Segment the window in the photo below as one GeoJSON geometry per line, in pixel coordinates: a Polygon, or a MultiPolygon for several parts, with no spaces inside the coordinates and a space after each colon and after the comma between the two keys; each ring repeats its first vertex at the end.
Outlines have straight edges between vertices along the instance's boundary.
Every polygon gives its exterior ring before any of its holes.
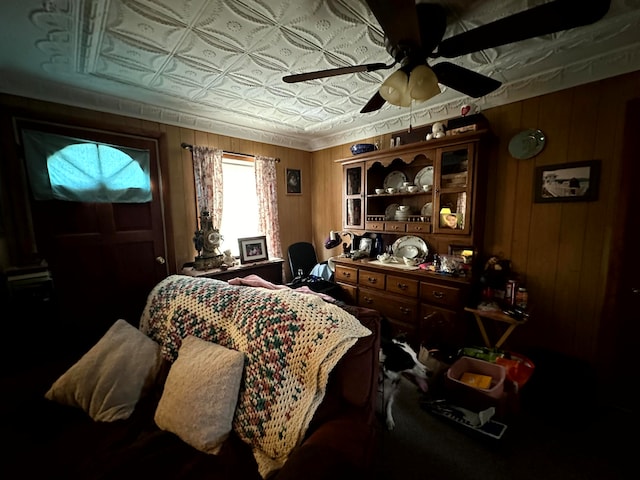
{"type": "Polygon", "coordinates": [[[109,145],[92,141],[25,129],[23,133],[26,162],[32,192],[36,200],[62,200],[83,202],[144,203],[151,201],[150,163],[149,151],[109,145]]]}
{"type": "Polygon", "coordinates": [[[223,211],[220,232],[224,239],[222,245],[222,250],[231,249],[233,256],[239,256],[238,238],[253,237],[259,232],[258,205],[256,193],[254,165],[253,161],[234,158],[224,155],[223,160],[223,211]]]}

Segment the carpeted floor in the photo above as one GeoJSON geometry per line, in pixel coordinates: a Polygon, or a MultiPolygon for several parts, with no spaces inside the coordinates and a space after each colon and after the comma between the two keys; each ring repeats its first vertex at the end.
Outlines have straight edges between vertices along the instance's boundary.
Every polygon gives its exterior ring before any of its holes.
{"type": "Polygon", "coordinates": [[[379,409],[380,442],[375,471],[378,480],[442,479],[459,480],[572,480],[608,480],[636,477],[631,468],[635,463],[638,421],[637,416],[613,407],[595,407],[586,411],[548,414],[549,409],[522,408],[518,414],[509,416],[507,429],[500,440],[481,436],[450,421],[423,410],[419,405],[423,395],[411,381],[403,379],[396,400],[394,411],[395,429],[387,432],[379,409]]]}

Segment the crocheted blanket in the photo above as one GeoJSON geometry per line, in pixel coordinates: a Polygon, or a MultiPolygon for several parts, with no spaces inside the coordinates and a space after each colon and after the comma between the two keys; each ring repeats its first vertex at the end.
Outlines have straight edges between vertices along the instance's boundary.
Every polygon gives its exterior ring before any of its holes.
{"type": "Polygon", "coordinates": [[[339,307],[325,302],[316,296],[287,290],[276,290],[232,285],[213,279],[173,275],[160,282],[149,295],[140,323],[140,329],[161,346],[164,357],[174,362],[183,337],[191,335],[246,353],[245,370],[232,427],[242,440],[250,444],[263,478],[283,465],[291,451],[302,441],[312,417],[324,396],[329,373],[348,349],[360,338],[372,334],[355,317],[339,307]]]}

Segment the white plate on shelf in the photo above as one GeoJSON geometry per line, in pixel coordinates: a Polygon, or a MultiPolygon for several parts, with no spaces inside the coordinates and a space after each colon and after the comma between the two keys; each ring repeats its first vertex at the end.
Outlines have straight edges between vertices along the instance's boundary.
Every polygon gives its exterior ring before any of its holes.
{"type": "Polygon", "coordinates": [[[399,191],[403,187],[403,183],[407,181],[407,177],[403,172],[399,171],[392,171],[384,178],[383,186],[385,190],[390,187],[395,188],[399,191]]]}
{"type": "Polygon", "coordinates": [[[419,171],[416,175],[414,180],[414,184],[418,186],[422,189],[423,185],[433,185],[433,166],[427,166],[419,171]]]}
{"type": "Polygon", "coordinates": [[[386,207],[385,212],[385,220],[394,220],[396,211],[399,205],[400,204],[394,203],[386,207]]]}
{"type": "Polygon", "coordinates": [[[432,216],[432,202],[428,202],[424,204],[421,210],[421,215],[424,216],[432,216]]]}
{"type": "Polygon", "coordinates": [[[396,240],[392,246],[392,251],[394,256],[401,257],[415,258],[416,257],[426,257],[429,251],[426,242],[419,237],[415,236],[403,236],[396,240]]]}

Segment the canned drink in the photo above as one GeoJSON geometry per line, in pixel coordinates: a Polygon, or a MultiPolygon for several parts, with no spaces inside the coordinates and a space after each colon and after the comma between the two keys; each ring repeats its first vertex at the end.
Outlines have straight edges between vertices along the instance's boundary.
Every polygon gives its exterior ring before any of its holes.
{"type": "Polygon", "coordinates": [[[506,292],[505,299],[510,305],[514,305],[515,303],[515,298],[517,289],[516,284],[517,282],[514,280],[508,280],[506,286],[506,292]]]}

